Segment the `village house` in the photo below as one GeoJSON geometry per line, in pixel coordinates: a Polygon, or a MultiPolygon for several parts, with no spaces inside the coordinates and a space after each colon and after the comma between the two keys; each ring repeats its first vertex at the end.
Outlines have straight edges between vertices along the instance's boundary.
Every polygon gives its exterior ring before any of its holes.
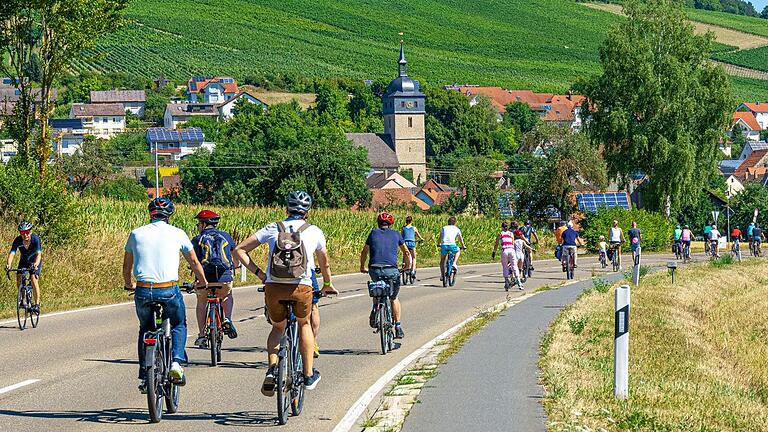
{"type": "Polygon", "coordinates": [[[52,147],[53,153],[59,155],[72,155],[80,148],[86,136],[90,135],[94,135],[91,130],[85,127],[82,119],[52,119],[48,121],[51,129],[52,147]]]}
{"type": "Polygon", "coordinates": [[[206,148],[212,151],[214,147],[214,143],[205,143],[202,129],[196,127],[192,127],[181,129],[173,129],[155,127],[147,129],[146,139],[149,147],[150,153],[154,154],[157,150],[158,155],[162,155],[170,159],[178,161],[194,153],[201,148],[206,148]]]}
{"type": "Polygon", "coordinates": [[[70,112],[70,119],[80,119],[84,128],[90,130],[93,135],[102,138],[109,138],[125,131],[126,119],[125,109],[123,105],[118,103],[87,104],[76,103],[72,105],[70,112]]]}
{"type": "MultiPolygon", "coordinates": [[[[11,83],[10,78],[0,78],[0,82],[8,82],[8,84],[0,85],[0,117],[13,115],[13,113],[16,104],[20,98],[21,91],[13,86],[11,83]]],[[[30,91],[35,104],[39,103],[41,100],[41,92],[39,88],[34,88],[30,91]]],[[[54,102],[57,100],[58,93],[56,89],[52,89],[51,94],[51,101],[54,102]]]]}
{"type": "Polygon", "coordinates": [[[541,117],[542,121],[552,124],[563,126],[568,126],[574,129],[578,129],[583,125],[580,114],[582,105],[586,99],[584,96],[570,94],[564,95],[558,95],[547,93],[538,93],[528,90],[508,90],[498,87],[484,87],[473,85],[454,85],[445,87],[446,90],[457,91],[463,94],[469,98],[471,107],[477,105],[481,96],[489,99],[492,105],[497,110],[500,120],[502,114],[506,112],[506,106],[516,102],[521,102],[526,104],[541,117]]]}
{"type": "Polygon", "coordinates": [[[139,117],[143,117],[145,109],[146,95],[144,90],[107,90],[103,91],[90,91],[91,104],[113,104],[117,103],[123,105],[126,112],[129,112],[139,117]]]}
{"type": "Polygon", "coordinates": [[[219,115],[219,110],[215,104],[207,103],[185,103],[171,103],[167,104],[164,116],[164,127],[168,129],[176,129],[181,123],[185,123],[194,117],[198,117],[211,118],[218,121],[219,115]]]}
{"type": "Polygon", "coordinates": [[[196,103],[219,104],[227,101],[234,97],[238,92],[238,88],[236,80],[231,77],[215,77],[197,76],[190,79],[187,86],[187,94],[189,102],[196,103]]]}

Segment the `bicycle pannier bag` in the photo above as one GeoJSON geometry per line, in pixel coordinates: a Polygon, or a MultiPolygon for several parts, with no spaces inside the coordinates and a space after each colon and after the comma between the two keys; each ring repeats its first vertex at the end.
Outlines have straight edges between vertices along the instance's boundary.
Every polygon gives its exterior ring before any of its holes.
{"type": "Polygon", "coordinates": [[[300,227],[297,231],[293,232],[288,231],[282,222],[277,222],[278,232],[278,236],[270,258],[270,273],[271,279],[277,282],[283,281],[292,282],[303,277],[307,272],[307,255],[303,244],[301,240],[301,233],[311,225],[306,223],[300,227]]]}

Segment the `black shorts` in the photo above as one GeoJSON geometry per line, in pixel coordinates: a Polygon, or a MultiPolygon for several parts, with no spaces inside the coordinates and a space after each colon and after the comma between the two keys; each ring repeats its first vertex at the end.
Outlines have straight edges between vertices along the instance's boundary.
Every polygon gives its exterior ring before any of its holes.
{"type": "MultiPolygon", "coordinates": [[[[30,268],[34,265],[34,261],[30,262],[26,261],[20,261],[18,268],[30,268]]],[[[38,265],[36,269],[32,274],[38,277],[40,277],[41,271],[43,265],[43,261],[41,260],[40,264],[38,265]]]]}

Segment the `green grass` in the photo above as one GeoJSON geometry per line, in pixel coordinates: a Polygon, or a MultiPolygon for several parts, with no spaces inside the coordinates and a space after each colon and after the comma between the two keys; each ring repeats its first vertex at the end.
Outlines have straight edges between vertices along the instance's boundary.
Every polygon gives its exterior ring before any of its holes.
{"type": "MultiPolygon", "coordinates": [[[[719,52],[714,54],[713,58],[729,63],[748,68],[764,71],[768,71],[768,46],[758,48],[728,52],[719,52]]],[[[766,26],[768,26],[768,20],[766,20],[766,26]]],[[[768,87],[768,83],[766,83],[765,87],[768,87]]]]}
{"type": "Polygon", "coordinates": [[[743,16],[734,14],[692,9],[687,9],[687,15],[691,20],[753,34],[760,36],[768,37],[768,20],[752,17],[743,16]]]}
{"type": "Polygon", "coordinates": [[[750,78],[734,77],[730,77],[733,88],[734,96],[740,101],[764,101],[768,100],[768,81],[750,78]]]}
{"type": "Polygon", "coordinates": [[[493,2],[478,2],[427,0],[399,0],[387,2],[372,2],[365,0],[306,0],[282,1],[220,0],[216,1],[182,0],[134,0],[126,15],[134,23],[103,40],[95,51],[105,57],[92,62],[77,64],[80,69],[116,70],[151,77],[162,75],[183,81],[195,74],[231,74],[237,77],[267,73],[297,74],[329,77],[372,78],[390,78],[395,74],[399,32],[405,32],[410,70],[413,75],[434,83],[466,82],[515,88],[564,91],[579,77],[595,72],[598,67],[598,50],[608,28],[619,19],[616,15],[586,8],[572,1],[558,0],[501,0],[493,2]]]}

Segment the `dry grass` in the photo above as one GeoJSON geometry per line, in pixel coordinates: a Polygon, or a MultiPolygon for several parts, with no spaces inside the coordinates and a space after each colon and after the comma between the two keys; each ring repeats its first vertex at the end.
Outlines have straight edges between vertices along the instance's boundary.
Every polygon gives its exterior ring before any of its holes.
{"type": "Polygon", "coordinates": [[[624,402],[613,399],[613,289],[603,293],[593,289],[560,315],[543,341],[541,365],[546,392],[545,405],[549,420],[549,429],[557,431],[584,430],[713,431],[764,431],[768,422],[768,361],[766,311],[768,298],[765,287],[768,263],[762,260],[751,260],[717,270],[708,263],[680,271],[676,286],[671,286],[666,272],[649,275],[632,293],[630,353],[630,398],[624,402]]]}
{"type": "MultiPolygon", "coordinates": [[[[715,33],[716,41],[723,44],[737,47],[740,49],[749,49],[756,48],[768,45],[768,38],[763,37],[718,26],[694,21],[692,21],[698,34],[702,34],[710,31],[715,33]]],[[[619,15],[623,15],[622,6],[617,4],[593,3],[584,3],[585,6],[592,8],[619,15]]]]}

